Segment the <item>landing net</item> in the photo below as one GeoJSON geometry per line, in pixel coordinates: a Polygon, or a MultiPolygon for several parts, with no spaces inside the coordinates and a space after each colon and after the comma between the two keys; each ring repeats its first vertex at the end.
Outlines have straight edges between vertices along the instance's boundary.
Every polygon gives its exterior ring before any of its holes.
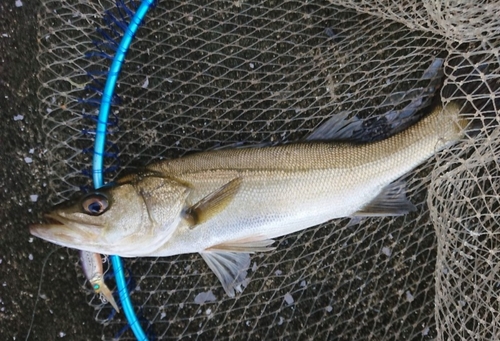
{"type": "MultiPolygon", "coordinates": [[[[481,133],[441,152],[406,177],[409,198],[419,210],[400,218],[370,218],[353,225],[345,218],[279,239],[277,251],[253,255],[245,291],[230,299],[199,255],[124,260],[133,304],[150,339],[166,340],[189,339],[281,340],[296,339],[385,340],[449,340],[492,339],[500,337],[499,173],[499,123],[495,118],[499,110],[499,53],[500,1],[329,1],[160,1],[151,11],[134,39],[119,78],[109,123],[105,178],[110,181],[119,173],[162,158],[174,158],[189,152],[240,143],[283,143],[301,140],[330,117],[347,112],[368,122],[402,112],[435,83],[424,75],[435,60],[443,59],[443,87],[436,92],[444,103],[459,100],[467,114],[476,116],[481,133]]],[[[122,27],[139,3],[77,0],[43,0],[39,18],[39,96],[46,142],[52,203],[60,202],[90,183],[93,135],[100,96],[115,46],[123,32],[122,27]]],[[[76,268],[82,287],[89,291],[89,303],[96,308],[95,319],[102,323],[102,339],[134,340],[123,316],[116,315],[84,286],[80,269],[76,268]]]]}

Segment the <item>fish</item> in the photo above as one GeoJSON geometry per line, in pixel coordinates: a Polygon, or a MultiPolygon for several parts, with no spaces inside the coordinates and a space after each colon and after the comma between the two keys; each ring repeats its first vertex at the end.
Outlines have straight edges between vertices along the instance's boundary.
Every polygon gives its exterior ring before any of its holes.
{"type": "Polygon", "coordinates": [[[96,294],[103,297],[106,301],[110,303],[117,312],[121,312],[110,290],[107,286],[104,281],[104,276],[101,255],[97,253],[92,253],[85,251],[80,251],[80,260],[83,271],[85,276],[91,285],[93,289],[96,294]]]}
{"type": "MultiPolygon", "coordinates": [[[[386,139],[366,144],[330,141],[336,137],[326,132],[314,135],[314,141],[253,148],[235,148],[211,150],[153,163],[136,172],[119,178],[114,184],[84,194],[78,199],[55,207],[46,216],[48,223],[31,225],[30,231],[33,235],[55,244],[101,254],[111,254],[123,257],[164,257],[182,254],[199,253],[220,281],[227,295],[234,298],[235,292],[240,291],[253,253],[274,250],[274,239],[286,235],[339,218],[374,216],[399,216],[415,210],[415,206],[406,198],[405,184],[398,179],[437,153],[460,140],[464,135],[469,121],[460,114],[461,106],[454,102],[435,105],[431,113],[412,126],[386,139]]],[[[329,121],[327,130],[341,131],[344,136],[349,127],[347,123],[329,121]]]]}

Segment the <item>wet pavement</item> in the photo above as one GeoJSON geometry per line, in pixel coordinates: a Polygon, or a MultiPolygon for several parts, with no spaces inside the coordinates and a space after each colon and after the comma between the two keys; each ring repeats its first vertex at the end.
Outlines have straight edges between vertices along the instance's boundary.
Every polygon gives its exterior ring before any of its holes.
{"type": "Polygon", "coordinates": [[[37,13],[39,2],[30,0],[1,0],[0,5],[0,116],[1,120],[0,141],[0,332],[1,340],[95,340],[100,338],[101,326],[93,320],[93,308],[87,304],[85,292],[78,283],[74,264],[76,252],[61,248],[31,237],[28,230],[29,224],[42,220],[42,212],[47,209],[47,190],[44,184],[46,173],[41,128],[42,116],[39,112],[36,93],[38,85],[36,77],[38,67],[36,56],[38,50],[37,39],[37,13]]]}

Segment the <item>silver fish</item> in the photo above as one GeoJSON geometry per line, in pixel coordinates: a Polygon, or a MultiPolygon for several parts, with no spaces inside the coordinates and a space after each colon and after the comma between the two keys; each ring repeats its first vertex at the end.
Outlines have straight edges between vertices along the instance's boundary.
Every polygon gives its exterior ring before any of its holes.
{"type": "Polygon", "coordinates": [[[463,135],[467,121],[459,115],[460,107],[452,102],[445,107],[437,106],[430,115],[403,132],[384,140],[368,144],[311,142],[269,147],[226,149],[205,152],[151,164],[138,173],[120,178],[114,186],[87,194],[81,200],[55,208],[47,216],[52,223],[31,226],[31,234],[60,245],[103,254],[115,254],[123,257],[166,256],[189,253],[200,253],[219,279],[228,295],[233,297],[250,263],[250,253],[272,250],[273,238],[289,234],[341,217],[402,215],[415,208],[405,197],[404,184],[396,180],[444,148],[458,141],[463,135]]]}

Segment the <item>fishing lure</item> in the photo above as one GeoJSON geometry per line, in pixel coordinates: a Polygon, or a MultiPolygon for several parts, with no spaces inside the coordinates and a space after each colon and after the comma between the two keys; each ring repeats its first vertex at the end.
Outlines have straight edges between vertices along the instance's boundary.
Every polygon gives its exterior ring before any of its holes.
{"type": "Polygon", "coordinates": [[[120,311],[116,302],[113,297],[112,293],[107,286],[104,281],[103,266],[102,267],[103,262],[100,254],[84,251],[80,251],[80,261],[85,275],[87,279],[90,283],[95,293],[99,295],[112,305],[114,309],[118,312],[120,311]]]}

